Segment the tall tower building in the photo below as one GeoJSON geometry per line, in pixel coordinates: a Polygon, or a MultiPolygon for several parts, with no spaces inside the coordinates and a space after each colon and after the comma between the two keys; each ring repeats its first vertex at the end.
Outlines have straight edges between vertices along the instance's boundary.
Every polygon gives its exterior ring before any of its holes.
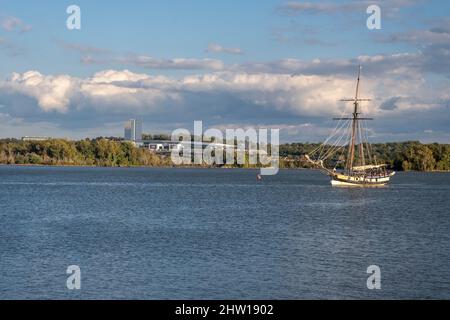
{"type": "Polygon", "coordinates": [[[138,142],[142,140],[142,121],[134,119],[131,119],[125,123],[124,134],[125,141],[126,140],[138,142]]]}

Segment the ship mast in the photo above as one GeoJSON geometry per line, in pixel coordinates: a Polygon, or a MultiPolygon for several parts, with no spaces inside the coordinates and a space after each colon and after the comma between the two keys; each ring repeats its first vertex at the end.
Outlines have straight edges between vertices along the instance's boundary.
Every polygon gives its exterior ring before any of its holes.
{"type": "Polygon", "coordinates": [[[348,161],[347,165],[348,165],[347,169],[349,172],[352,170],[353,166],[355,150],[356,135],[356,131],[358,124],[358,108],[359,104],[358,99],[360,80],[361,70],[361,66],[359,66],[358,73],[358,77],[357,81],[356,92],[354,102],[354,109],[352,122],[352,126],[351,141],[349,151],[348,161]]]}
{"type": "Polygon", "coordinates": [[[353,102],[354,106],[354,110],[350,119],[352,122],[351,140],[350,141],[346,165],[346,170],[349,174],[353,171],[353,167],[355,155],[355,147],[358,134],[359,136],[359,148],[358,152],[361,166],[365,165],[364,149],[363,145],[361,129],[360,120],[372,120],[368,118],[359,118],[359,102],[364,101],[372,101],[369,99],[360,99],[359,97],[360,79],[362,66],[359,66],[357,82],[355,97],[354,99],[343,99],[340,101],[349,101],[353,102]]]}

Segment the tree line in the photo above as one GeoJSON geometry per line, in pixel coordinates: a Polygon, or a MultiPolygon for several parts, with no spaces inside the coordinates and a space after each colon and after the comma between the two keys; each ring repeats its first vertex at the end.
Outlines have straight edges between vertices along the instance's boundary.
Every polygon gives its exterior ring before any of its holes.
{"type": "MultiPolygon", "coordinates": [[[[391,168],[398,171],[432,171],[436,170],[441,171],[450,171],[450,145],[434,143],[430,144],[423,144],[417,141],[381,143],[371,145],[372,156],[377,163],[385,163],[391,168]]],[[[311,166],[301,157],[305,154],[309,154],[321,144],[307,143],[293,143],[291,144],[285,144],[280,146],[280,155],[285,160],[281,162],[287,167],[307,167],[311,166]]],[[[337,155],[328,160],[327,165],[331,166],[339,163],[339,159],[337,155]]],[[[344,155],[346,151],[344,148],[344,155]]]]}
{"type": "MultiPolygon", "coordinates": [[[[55,139],[43,141],[26,141],[11,139],[0,140],[0,164],[33,165],[75,165],[121,167],[132,166],[148,166],[152,167],[173,166],[169,155],[157,154],[149,150],[135,147],[132,143],[118,139],[102,138],[73,141],[55,139]]],[[[378,163],[385,163],[395,170],[402,170],[431,171],[435,170],[450,171],[450,144],[423,144],[417,141],[408,142],[372,144],[372,154],[378,163]]],[[[280,168],[306,168],[311,167],[302,156],[319,147],[319,144],[309,143],[293,143],[280,145],[280,168]]],[[[332,166],[339,163],[339,158],[335,157],[328,160],[327,165],[332,166]]]]}
{"type": "Polygon", "coordinates": [[[161,166],[170,165],[170,160],[143,149],[137,148],[131,143],[113,139],[100,138],[91,140],[89,139],[77,141],[71,141],[59,139],[55,139],[43,141],[25,141],[10,139],[0,140],[0,164],[61,165],[76,165],[118,167],[125,166],[161,166]]]}

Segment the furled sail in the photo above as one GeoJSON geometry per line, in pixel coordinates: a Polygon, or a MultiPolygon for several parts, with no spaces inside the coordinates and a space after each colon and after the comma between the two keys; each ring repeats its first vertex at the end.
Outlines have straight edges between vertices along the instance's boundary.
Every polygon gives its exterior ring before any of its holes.
{"type": "Polygon", "coordinates": [[[386,167],[386,164],[381,164],[377,165],[371,165],[359,166],[355,166],[353,167],[353,171],[364,171],[368,170],[377,169],[381,168],[386,167]]]}

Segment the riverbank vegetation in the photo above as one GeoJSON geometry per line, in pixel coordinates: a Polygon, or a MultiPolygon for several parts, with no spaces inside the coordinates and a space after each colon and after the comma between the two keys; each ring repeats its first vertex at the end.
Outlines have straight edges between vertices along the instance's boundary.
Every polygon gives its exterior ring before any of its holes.
{"type": "MultiPolygon", "coordinates": [[[[131,143],[113,139],[98,138],[90,140],[72,141],[57,139],[42,141],[24,141],[12,139],[6,139],[0,140],[0,164],[33,165],[69,165],[92,166],[125,167],[130,166],[147,166],[152,167],[173,166],[169,155],[157,154],[145,149],[137,148],[131,143]]],[[[372,152],[378,163],[387,163],[392,169],[399,170],[434,171],[450,171],[450,144],[423,144],[419,142],[401,142],[399,143],[372,144],[372,152]]],[[[302,143],[280,145],[280,168],[308,168],[309,164],[301,157],[319,146],[318,144],[302,143]]],[[[338,159],[329,160],[336,163],[338,159]]],[[[251,167],[245,165],[240,167],[251,167]]]]}
{"type": "MultiPolygon", "coordinates": [[[[440,144],[436,143],[430,144],[425,144],[415,141],[408,142],[379,143],[371,145],[371,152],[373,157],[377,163],[385,163],[391,168],[398,171],[450,171],[450,144],[440,144]]],[[[286,144],[280,146],[280,155],[284,160],[282,163],[287,167],[307,167],[310,165],[300,157],[308,153],[317,148],[320,144],[298,143],[286,144]]],[[[328,165],[334,164],[338,162],[338,154],[335,158],[330,159],[328,165]]]]}
{"type": "Polygon", "coordinates": [[[71,141],[56,139],[40,141],[0,140],[0,164],[39,165],[69,165],[92,166],[105,166],[109,167],[120,166],[167,166],[171,165],[170,159],[166,157],[162,157],[143,149],[137,148],[131,143],[110,139],[99,138],[91,140],[71,141]]]}

